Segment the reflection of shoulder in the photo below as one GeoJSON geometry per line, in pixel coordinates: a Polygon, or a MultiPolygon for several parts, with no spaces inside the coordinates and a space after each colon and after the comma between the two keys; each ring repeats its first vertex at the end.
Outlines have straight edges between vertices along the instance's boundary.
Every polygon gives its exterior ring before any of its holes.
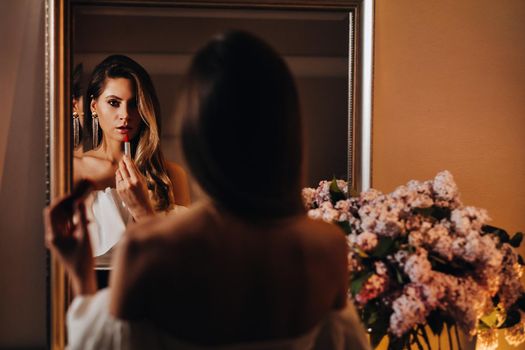
{"type": "Polygon", "coordinates": [[[73,157],[73,167],[75,180],[88,179],[96,183],[96,187],[103,188],[114,181],[115,171],[115,167],[112,162],[97,156],[90,151],[85,153],[80,157],[73,157]]]}
{"type": "Polygon", "coordinates": [[[173,162],[166,162],[166,166],[168,174],[173,186],[173,193],[175,204],[179,205],[188,206],[191,202],[189,190],[189,183],[188,178],[184,169],[179,165],[173,162]]]}
{"type": "Polygon", "coordinates": [[[187,177],[185,170],[179,165],[176,163],[167,161],[166,164],[167,170],[169,175],[172,180],[178,182],[182,181],[186,181],[187,177]]]}

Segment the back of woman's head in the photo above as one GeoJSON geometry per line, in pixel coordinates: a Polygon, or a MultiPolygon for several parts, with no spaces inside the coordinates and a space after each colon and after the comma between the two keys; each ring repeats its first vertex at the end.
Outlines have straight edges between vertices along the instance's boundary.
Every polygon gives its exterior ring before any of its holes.
{"type": "Polygon", "coordinates": [[[245,217],[281,217],[294,214],[302,211],[300,196],[302,153],[302,133],[297,91],[291,74],[282,58],[269,46],[261,40],[247,33],[235,31],[214,38],[194,56],[188,75],[186,89],[179,102],[179,114],[182,119],[182,148],[189,168],[200,185],[219,205],[245,217]]]}

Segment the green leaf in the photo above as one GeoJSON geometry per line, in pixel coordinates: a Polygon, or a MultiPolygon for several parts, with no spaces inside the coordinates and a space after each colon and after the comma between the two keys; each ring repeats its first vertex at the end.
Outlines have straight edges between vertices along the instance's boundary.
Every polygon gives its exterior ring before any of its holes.
{"type": "Polygon", "coordinates": [[[507,313],[505,321],[497,328],[508,328],[513,326],[519,323],[521,320],[520,312],[519,311],[514,309],[515,310],[508,310],[507,313]]]}
{"type": "Polygon", "coordinates": [[[515,304],[517,304],[517,305],[521,310],[525,312],[525,294],[521,294],[521,295],[518,299],[515,304]]]}
{"type": "Polygon", "coordinates": [[[364,258],[368,258],[369,256],[369,255],[357,246],[353,245],[352,248],[359,256],[359,257],[364,258]]]}
{"type": "Polygon", "coordinates": [[[376,311],[370,313],[368,319],[366,320],[366,324],[369,325],[373,325],[378,319],[378,312],[376,311]]]}
{"type": "Polygon", "coordinates": [[[501,243],[505,243],[509,242],[509,237],[508,233],[504,230],[500,228],[489,225],[483,225],[481,230],[485,233],[493,234],[499,237],[501,243]]]}
{"type": "Polygon", "coordinates": [[[386,237],[381,237],[379,240],[378,244],[375,248],[371,255],[378,258],[383,258],[387,256],[394,244],[394,240],[392,238],[386,237]]]}
{"type": "Polygon", "coordinates": [[[436,206],[430,206],[432,207],[424,208],[415,208],[413,211],[414,213],[419,214],[426,217],[430,217],[435,219],[439,221],[446,218],[450,218],[450,216],[451,212],[449,208],[447,208],[436,206]]]}
{"type": "Polygon", "coordinates": [[[498,325],[498,321],[500,318],[500,314],[501,312],[496,308],[494,308],[490,313],[480,318],[480,322],[481,322],[490,328],[496,328],[498,325]]]}
{"type": "Polygon", "coordinates": [[[521,244],[523,239],[523,233],[519,232],[518,232],[510,239],[509,244],[514,247],[516,248],[520,247],[521,244]]]}
{"type": "Polygon", "coordinates": [[[348,221],[339,221],[335,223],[343,229],[346,235],[350,234],[352,233],[352,229],[348,221]]]}
{"type": "Polygon", "coordinates": [[[358,275],[358,277],[352,279],[350,286],[350,289],[353,296],[354,296],[359,293],[363,285],[370,277],[373,273],[371,272],[366,272],[363,274],[358,275]]]}
{"type": "Polygon", "coordinates": [[[339,200],[343,200],[347,199],[343,191],[338,187],[337,182],[337,178],[336,180],[335,176],[330,184],[329,190],[331,198],[331,202],[335,205],[339,200]]]}
{"type": "Polygon", "coordinates": [[[398,268],[394,268],[397,282],[400,284],[404,284],[402,283],[404,282],[402,273],[400,272],[398,268]]]}

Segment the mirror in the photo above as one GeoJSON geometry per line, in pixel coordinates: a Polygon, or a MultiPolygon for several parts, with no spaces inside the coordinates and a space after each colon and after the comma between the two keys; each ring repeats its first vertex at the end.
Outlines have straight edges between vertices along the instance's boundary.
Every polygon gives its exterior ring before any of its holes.
{"type": "MultiPolygon", "coordinates": [[[[160,137],[160,146],[166,159],[181,164],[177,147],[178,137],[173,116],[182,78],[193,54],[212,36],[229,29],[246,30],[264,39],[283,56],[294,76],[299,92],[305,137],[306,184],[313,187],[321,180],[335,177],[348,179],[355,191],[370,187],[370,143],[372,24],[373,1],[336,1],[327,6],[321,1],[246,1],[241,4],[225,1],[187,1],[183,4],[175,1],[150,2],[142,1],[70,1],[48,0],[47,80],[48,92],[47,97],[49,180],[49,199],[69,191],[73,174],[73,155],[80,158],[87,149],[74,148],[82,115],[75,108],[75,92],[79,86],[84,93],[91,73],[97,64],[111,54],[123,54],[138,62],[150,75],[160,103],[162,131],[160,137]]],[[[51,258],[50,304],[51,348],[63,348],[65,344],[64,321],[67,287],[61,267],[51,258]]],[[[110,269],[109,260],[99,260],[99,268],[110,269]]],[[[192,193],[193,200],[197,199],[199,193],[192,193]]],[[[84,95],[84,104],[91,103],[84,95]]]]}

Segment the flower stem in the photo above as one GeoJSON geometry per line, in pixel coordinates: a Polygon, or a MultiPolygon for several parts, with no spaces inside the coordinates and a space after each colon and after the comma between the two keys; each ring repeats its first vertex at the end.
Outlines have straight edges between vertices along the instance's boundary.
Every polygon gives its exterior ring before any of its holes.
{"type": "Polygon", "coordinates": [[[462,349],[459,337],[458,328],[457,323],[454,328],[456,340],[458,345],[458,349],[461,350],[462,350],[462,349]]]}
{"type": "Polygon", "coordinates": [[[454,349],[453,344],[452,338],[449,325],[450,324],[446,323],[447,332],[449,344],[449,350],[453,350],[454,349]]]}
{"type": "Polygon", "coordinates": [[[411,332],[413,340],[416,344],[419,350],[425,350],[420,342],[419,337],[416,329],[411,332]]]}
{"type": "Polygon", "coordinates": [[[429,340],[428,335],[427,333],[424,325],[420,325],[420,329],[422,332],[423,338],[429,350],[431,350],[431,346],[429,340]]]}

